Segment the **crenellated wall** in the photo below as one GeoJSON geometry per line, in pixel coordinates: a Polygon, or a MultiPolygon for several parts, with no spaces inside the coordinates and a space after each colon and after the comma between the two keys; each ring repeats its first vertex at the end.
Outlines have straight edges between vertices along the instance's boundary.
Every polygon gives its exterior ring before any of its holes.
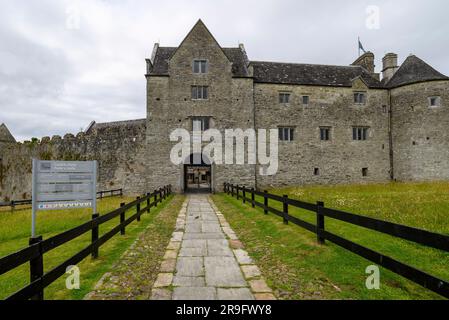
{"type": "Polygon", "coordinates": [[[145,121],[132,121],[110,126],[94,128],[89,134],[80,133],[76,136],[68,134],[63,137],[57,136],[43,138],[39,141],[10,144],[3,148],[0,155],[0,201],[28,199],[31,197],[31,182],[32,158],[37,158],[43,160],[97,160],[99,164],[98,191],[122,188],[126,194],[134,195],[146,192],[145,167],[145,121]]]}

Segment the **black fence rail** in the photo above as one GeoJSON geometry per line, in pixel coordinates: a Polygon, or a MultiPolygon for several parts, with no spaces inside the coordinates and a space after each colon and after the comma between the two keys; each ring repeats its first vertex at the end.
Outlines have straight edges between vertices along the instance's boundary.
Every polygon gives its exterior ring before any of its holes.
{"type": "MultiPolygon", "coordinates": [[[[97,192],[97,199],[102,199],[110,197],[121,196],[123,196],[123,189],[116,189],[114,190],[110,190],[97,192]]],[[[31,205],[32,204],[32,200],[30,199],[28,200],[14,200],[6,202],[0,202],[0,207],[11,207],[11,209],[13,209],[17,206],[27,205],[31,205]]]]}
{"type": "Polygon", "coordinates": [[[253,208],[258,207],[263,209],[265,214],[272,213],[282,218],[285,224],[292,223],[316,234],[318,243],[323,244],[327,240],[416,283],[449,299],[449,282],[438,278],[420,270],[334,234],[325,230],[325,217],[330,218],[386,234],[422,245],[447,252],[449,252],[449,236],[439,234],[398,224],[375,219],[342,211],[326,208],[323,202],[312,204],[289,198],[287,195],[281,196],[271,194],[266,191],[262,192],[241,186],[225,183],[224,188],[225,193],[250,204],[253,208]],[[316,216],[316,225],[289,215],[289,206],[314,212],[316,216]],[[270,206],[271,202],[282,203],[283,211],[278,210],[270,206]],[[264,198],[263,203],[254,200],[256,195],[264,198]]]}
{"type": "Polygon", "coordinates": [[[0,259],[0,275],[8,272],[26,263],[30,262],[30,284],[21,289],[7,298],[6,300],[44,300],[44,289],[66,273],[66,268],[70,266],[75,265],[90,255],[95,259],[99,256],[99,248],[114,236],[119,233],[125,236],[126,227],[134,221],[141,221],[141,216],[145,213],[150,213],[151,208],[156,207],[168,197],[172,192],[171,186],[169,185],[145,195],[128,204],[122,203],[118,209],[103,215],[93,214],[91,220],[79,226],[45,240],[41,236],[30,239],[29,246],[17,252],[4,257],[0,259]],[[91,244],[67,260],[44,274],[44,254],[62,245],[83,235],[90,231],[91,233],[91,244]],[[119,218],[120,223],[110,231],[99,237],[99,226],[115,218],[119,218]],[[126,219],[125,213],[135,207],[136,212],[130,217],[126,219]],[[142,209],[142,204],[147,206],[142,209]]]}

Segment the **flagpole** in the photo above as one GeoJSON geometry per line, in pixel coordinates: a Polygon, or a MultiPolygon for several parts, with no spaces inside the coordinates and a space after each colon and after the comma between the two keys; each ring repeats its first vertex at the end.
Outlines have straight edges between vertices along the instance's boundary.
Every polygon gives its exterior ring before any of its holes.
{"type": "Polygon", "coordinates": [[[360,57],[360,37],[358,37],[358,57],[360,57]]]}

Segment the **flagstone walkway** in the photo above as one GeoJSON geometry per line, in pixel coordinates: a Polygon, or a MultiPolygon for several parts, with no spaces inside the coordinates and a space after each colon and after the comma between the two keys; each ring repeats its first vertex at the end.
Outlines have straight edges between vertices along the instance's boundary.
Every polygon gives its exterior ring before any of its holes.
{"type": "Polygon", "coordinates": [[[153,286],[151,300],[270,300],[275,299],[271,289],[267,285],[258,268],[253,261],[243,249],[243,246],[230,226],[208,195],[191,195],[187,199],[181,210],[177,221],[176,228],[166,252],[156,281],[153,286]]]}

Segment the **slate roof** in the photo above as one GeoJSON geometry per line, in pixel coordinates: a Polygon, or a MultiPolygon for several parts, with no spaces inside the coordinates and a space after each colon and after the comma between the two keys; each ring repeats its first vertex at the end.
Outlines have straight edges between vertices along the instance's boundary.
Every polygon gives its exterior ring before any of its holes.
{"type": "Polygon", "coordinates": [[[88,134],[92,132],[94,130],[99,130],[113,128],[132,126],[137,126],[142,125],[146,126],[146,119],[138,119],[134,120],[129,120],[112,122],[104,123],[97,123],[94,121],[91,123],[85,132],[88,134]]]}
{"type": "MultiPolygon", "coordinates": [[[[248,67],[248,59],[245,53],[239,48],[221,48],[229,60],[233,63],[232,70],[234,76],[239,77],[246,77],[249,75],[247,67],[248,67]]],[[[151,75],[163,76],[168,75],[168,63],[177,48],[175,47],[158,47],[153,63],[153,66],[150,72],[150,76],[151,75]]]]}
{"type": "Polygon", "coordinates": [[[445,80],[449,80],[449,77],[446,76],[437,71],[425,62],[419,58],[413,55],[411,55],[406,59],[402,65],[396,72],[390,80],[386,83],[386,87],[391,88],[398,87],[410,84],[422,82],[426,81],[445,80]]]}
{"type": "MultiPolygon", "coordinates": [[[[382,82],[373,77],[364,67],[352,65],[345,66],[271,62],[261,61],[249,61],[246,53],[239,48],[222,48],[224,53],[233,64],[232,70],[235,77],[249,77],[249,65],[252,65],[254,69],[254,82],[259,83],[271,83],[276,84],[330,86],[341,87],[351,87],[354,79],[359,77],[366,83],[369,88],[392,88],[409,84],[426,81],[441,80],[449,80],[449,78],[434,69],[422,60],[415,56],[409,56],[391,79],[387,83],[383,80],[382,82]]],[[[176,50],[176,47],[158,47],[150,74],[151,75],[164,76],[168,76],[168,62],[176,50]]]]}
{"type": "Polygon", "coordinates": [[[341,66],[325,65],[303,64],[268,62],[255,61],[250,63],[254,68],[254,81],[261,83],[288,84],[325,86],[352,87],[352,80],[360,76],[369,88],[383,88],[382,84],[370,74],[367,70],[360,66],[341,66]]]}
{"type": "Polygon", "coordinates": [[[6,125],[3,122],[0,126],[0,142],[16,142],[15,138],[13,136],[10,132],[6,125]]]}

